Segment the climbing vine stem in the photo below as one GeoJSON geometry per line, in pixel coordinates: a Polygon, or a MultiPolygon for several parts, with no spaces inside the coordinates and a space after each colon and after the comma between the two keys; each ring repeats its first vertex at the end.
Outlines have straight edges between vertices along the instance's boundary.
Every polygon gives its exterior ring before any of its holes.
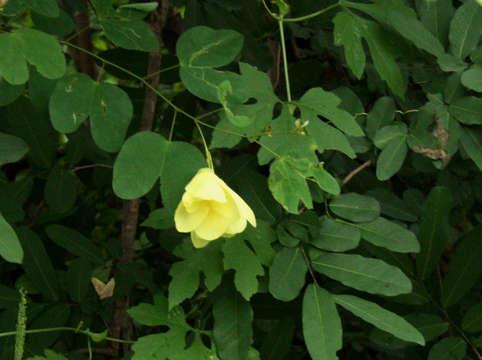
{"type": "Polygon", "coordinates": [[[286,86],[287,98],[288,102],[292,102],[289,76],[288,69],[287,54],[286,47],[284,30],[283,17],[280,17],[278,21],[279,28],[280,32],[281,42],[282,52],[284,67],[285,80],[286,86]]]}

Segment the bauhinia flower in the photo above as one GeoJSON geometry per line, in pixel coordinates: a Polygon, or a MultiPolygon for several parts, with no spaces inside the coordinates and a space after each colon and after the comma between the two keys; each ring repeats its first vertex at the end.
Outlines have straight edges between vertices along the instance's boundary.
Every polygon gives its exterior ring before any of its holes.
{"type": "Polygon", "coordinates": [[[199,170],[185,188],[185,191],[175,213],[175,223],[177,231],[182,232],[190,232],[193,245],[197,248],[201,248],[205,246],[210,242],[221,237],[230,237],[244,231],[248,221],[252,226],[256,227],[256,220],[253,212],[243,199],[235,192],[209,168],[204,168],[199,170]]]}

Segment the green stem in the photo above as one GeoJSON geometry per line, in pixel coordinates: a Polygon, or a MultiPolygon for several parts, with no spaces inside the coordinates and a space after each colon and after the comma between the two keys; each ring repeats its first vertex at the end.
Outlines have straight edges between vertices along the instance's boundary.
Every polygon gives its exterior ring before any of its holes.
{"type": "Polygon", "coordinates": [[[270,16],[279,21],[279,20],[283,20],[285,22],[298,22],[307,20],[321,15],[337,7],[342,5],[341,1],[340,1],[325,8],[310,14],[304,16],[293,18],[284,18],[279,15],[276,14],[271,11],[264,0],[262,0],[262,3],[266,10],[270,15],[270,16]]]}
{"type": "Polygon", "coordinates": [[[311,262],[308,256],[305,251],[304,247],[301,245],[300,244],[300,249],[302,253],[306,264],[309,272],[316,286],[319,287],[319,285],[316,278],[313,270],[311,266],[311,262]]]}
{"type": "Polygon", "coordinates": [[[323,9],[305,16],[294,18],[283,18],[284,22],[298,22],[307,20],[316,17],[325,13],[341,5],[341,4],[342,3],[338,2],[336,3],[331,5],[323,9]]]}
{"type": "Polygon", "coordinates": [[[110,65],[123,72],[140,81],[147,87],[159,96],[159,97],[176,111],[184,115],[194,121],[196,126],[200,133],[206,153],[207,162],[209,167],[213,168],[212,158],[203,134],[198,122],[198,119],[192,115],[188,113],[181,108],[177,106],[171,101],[163,94],[157,89],[150,84],[147,80],[128,70],[116,64],[106,60],[102,58],[96,54],[73,44],[65,41],[59,41],[62,43],[78,50],[82,51],[106,64],[110,65]]]}
{"type": "Polygon", "coordinates": [[[177,68],[180,67],[180,64],[176,64],[169,67],[167,67],[153,73],[149,74],[144,77],[146,80],[161,73],[169,71],[177,68]]]}
{"type": "Polygon", "coordinates": [[[154,87],[145,79],[129,70],[122,67],[105,59],[90,51],[69,42],[61,40],[60,43],[64,44],[87,54],[127,74],[141,82],[147,87],[157,94],[161,99],[178,112],[195,121],[197,120],[197,118],[183,110],[183,109],[177,106],[171,101],[163,94],[159,90],[154,87]]]}
{"type": "MultiPolygon", "coordinates": [[[[129,70],[122,67],[105,59],[90,51],[69,42],[65,41],[59,41],[63,44],[69,46],[85,53],[99,60],[104,63],[109,65],[127,74],[141,82],[159,96],[159,97],[176,111],[184,115],[190,119],[194,121],[197,128],[199,130],[204,143],[205,150],[207,150],[207,158],[208,164],[212,164],[212,159],[205,141],[204,136],[200,130],[200,124],[207,127],[214,128],[222,132],[244,138],[248,138],[249,137],[242,134],[227,130],[223,129],[219,129],[215,126],[206,123],[201,121],[196,117],[190,114],[170,101],[167,97],[158,90],[152,86],[149,82],[140,76],[137,75],[129,70]]],[[[260,146],[270,151],[271,151],[267,146],[257,142],[260,146]]],[[[200,118],[207,116],[207,114],[203,114],[200,118]]],[[[217,109],[216,112],[223,110],[221,109],[217,109]]]]}
{"type": "Polygon", "coordinates": [[[171,126],[169,134],[169,138],[168,139],[170,143],[172,140],[174,129],[176,121],[177,116],[177,112],[178,111],[174,110],[174,114],[173,119],[171,123],[171,126]]]}
{"type": "Polygon", "coordinates": [[[292,102],[291,94],[289,76],[288,70],[287,53],[286,49],[285,38],[283,22],[283,18],[279,18],[278,22],[280,33],[282,50],[284,67],[285,80],[286,86],[287,96],[288,102],[292,102]]]}
{"type": "MultiPolygon", "coordinates": [[[[85,335],[90,337],[93,333],[87,330],[82,330],[77,328],[67,327],[58,327],[54,328],[36,329],[26,330],[24,334],[33,334],[51,332],[64,331],[68,331],[77,333],[85,335]]],[[[127,340],[111,338],[112,337],[105,337],[105,340],[113,342],[128,344],[133,344],[136,342],[127,340]]],[[[0,338],[3,337],[13,336],[16,335],[16,331],[12,331],[10,332],[6,332],[0,333],[0,338]]]]}
{"type": "Polygon", "coordinates": [[[205,151],[207,163],[209,168],[213,170],[214,170],[213,160],[203,133],[201,128],[198,122],[198,120],[195,120],[195,124],[201,137],[202,141],[205,151]]]}
{"type": "Polygon", "coordinates": [[[270,10],[265,1],[266,0],[262,0],[262,2],[266,10],[270,15],[272,17],[276,19],[279,19],[279,17],[274,13],[270,10]]]}

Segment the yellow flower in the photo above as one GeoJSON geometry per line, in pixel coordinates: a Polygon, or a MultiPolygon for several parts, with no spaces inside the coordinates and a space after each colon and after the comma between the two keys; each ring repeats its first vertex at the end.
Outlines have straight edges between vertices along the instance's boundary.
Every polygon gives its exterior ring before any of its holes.
{"type": "Polygon", "coordinates": [[[248,221],[252,226],[256,227],[256,220],[253,212],[241,197],[237,194],[209,168],[202,168],[185,187],[185,192],[175,212],[175,221],[176,229],[180,232],[190,232],[193,244],[197,249],[205,246],[211,241],[223,236],[228,237],[244,231],[248,221]]]}

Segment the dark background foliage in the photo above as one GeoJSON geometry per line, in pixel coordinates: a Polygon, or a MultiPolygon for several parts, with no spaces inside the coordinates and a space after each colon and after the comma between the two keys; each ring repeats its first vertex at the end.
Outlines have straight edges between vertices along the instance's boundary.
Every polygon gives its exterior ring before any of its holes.
{"type": "Polygon", "coordinates": [[[283,26],[286,50],[282,47],[279,23],[266,9],[277,14],[287,4],[280,0],[265,5],[257,0],[161,0],[154,2],[95,0],[9,0],[0,12],[0,359],[14,359],[15,339],[6,332],[22,332],[18,317],[19,289],[27,291],[26,328],[24,358],[39,360],[126,359],[219,359],[228,360],[265,359],[481,359],[482,186],[481,7],[476,0],[292,1],[283,26]],[[205,162],[199,126],[209,146],[217,172],[255,211],[259,225],[232,239],[220,240],[201,250],[194,250],[186,236],[175,231],[172,215],[186,183],[205,162]],[[197,69],[191,63],[192,55],[178,53],[180,37],[194,47],[212,46],[207,56],[220,57],[222,62],[197,69]],[[234,94],[222,95],[188,78],[199,70],[222,91],[221,80],[228,80],[234,94]],[[219,40],[231,37],[227,45],[212,45],[202,31],[219,40]],[[283,53],[285,51],[291,91],[287,93],[283,53]],[[61,327],[57,331],[31,331],[61,327]]]}

